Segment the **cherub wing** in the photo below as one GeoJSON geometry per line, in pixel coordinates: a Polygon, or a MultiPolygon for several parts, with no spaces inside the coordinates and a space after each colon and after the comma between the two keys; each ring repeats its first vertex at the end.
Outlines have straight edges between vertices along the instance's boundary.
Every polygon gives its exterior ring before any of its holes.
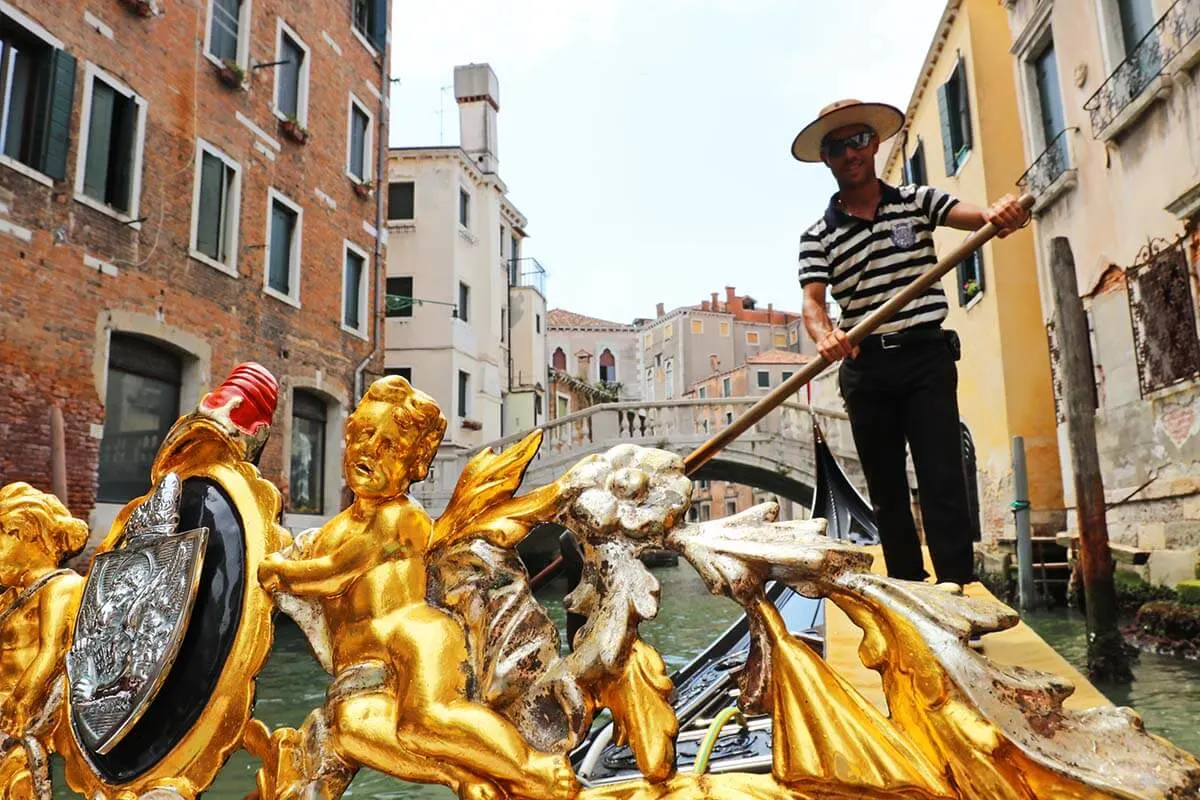
{"type": "Polygon", "coordinates": [[[543,434],[539,428],[517,443],[497,453],[488,447],[470,459],[460,477],[445,511],[435,522],[430,548],[441,547],[469,538],[482,538],[499,547],[512,548],[524,538],[535,524],[552,519],[562,491],[555,482],[518,497],[513,497],[521,483],[530,462],[539,449],[543,434]]]}

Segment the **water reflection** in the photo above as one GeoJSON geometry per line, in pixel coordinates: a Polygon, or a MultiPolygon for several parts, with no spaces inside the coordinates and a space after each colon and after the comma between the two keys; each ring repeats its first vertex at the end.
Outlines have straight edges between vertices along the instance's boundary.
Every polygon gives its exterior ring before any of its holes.
{"type": "MultiPolygon", "coordinates": [[[[1116,704],[1132,706],[1142,715],[1148,729],[1200,755],[1200,665],[1144,654],[1134,669],[1136,680],[1131,686],[1098,686],[1116,704]]],[[[678,567],[654,570],[662,585],[662,611],[657,619],[642,626],[644,637],[662,653],[669,669],[681,667],[738,617],[738,609],[731,601],[710,595],[697,574],[685,563],[678,567]]],[[[329,679],[311,656],[301,633],[287,619],[280,620],[271,657],[259,678],[255,714],[272,726],[299,726],[307,713],[321,702],[329,679]]],[[[1025,616],[1026,621],[1078,668],[1086,667],[1086,627],[1081,615],[1039,611],[1025,616]]],[[[365,769],[358,775],[345,796],[351,798],[449,800],[455,796],[446,788],[405,783],[365,769]]],[[[205,800],[241,800],[253,789],[257,762],[242,752],[232,757],[205,796],[205,800]]],[[[565,637],[565,615],[561,603],[566,585],[562,580],[549,583],[537,595],[565,637]]],[[[65,789],[60,763],[55,766],[56,798],[78,798],[65,789]]]]}

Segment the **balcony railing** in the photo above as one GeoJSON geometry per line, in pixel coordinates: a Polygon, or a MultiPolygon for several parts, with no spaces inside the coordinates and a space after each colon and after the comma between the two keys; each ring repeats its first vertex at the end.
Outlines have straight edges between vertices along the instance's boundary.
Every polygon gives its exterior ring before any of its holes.
{"type": "Polygon", "coordinates": [[[1071,168],[1070,153],[1067,133],[1076,129],[1066,128],[1059,132],[1023,175],[1017,181],[1018,186],[1037,197],[1041,197],[1057,180],[1071,168]]]}
{"type": "Polygon", "coordinates": [[[546,272],[543,266],[535,259],[531,257],[525,257],[510,261],[509,266],[511,286],[535,288],[544,297],[546,293],[546,272]]]}
{"type": "Polygon", "coordinates": [[[1200,32],[1200,0],[1177,0],[1157,22],[1088,101],[1083,107],[1090,113],[1093,135],[1097,137],[1162,73],[1164,69],[1200,32]]]}

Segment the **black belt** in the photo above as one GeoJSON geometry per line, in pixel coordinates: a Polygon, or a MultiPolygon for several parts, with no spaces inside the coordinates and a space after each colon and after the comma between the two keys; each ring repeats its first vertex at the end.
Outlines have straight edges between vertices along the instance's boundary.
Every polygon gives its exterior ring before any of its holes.
{"type": "Polygon", "coordinates": [[[948,333],[939,327],[920,327],[888,333],[871,335],[865,338],[860,345],[863,350],[892,350],[919,344],[946,343],[948,333]]]}

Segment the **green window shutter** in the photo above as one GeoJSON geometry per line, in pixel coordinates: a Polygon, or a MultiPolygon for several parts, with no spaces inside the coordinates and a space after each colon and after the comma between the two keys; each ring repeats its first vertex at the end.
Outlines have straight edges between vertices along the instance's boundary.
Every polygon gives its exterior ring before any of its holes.
{"type": "Polygon", "coordinates": [[[346,256],[344,283],[343,314],[343,323],[348,327],[356,329],[360,326],[360,293],[363,269],[363,259],[358,255],[349,251],[346,256]]]}
{"type": "Polygon", "coordinates": [[[135,139],[137,126],[138,108],[133,98],[117,95],[114,107],[113,126],[113,148],[110,155],[111,163],[110,204],[124,212],[129,212],[132,207],[132,191],[135,155],[135,139]]]}
{"type": "Polygon", "coordinates": [[[294,214],[276,201],[272,209],[271,232],[269,243],[269,266],[268,285],[273,289],[285,295],[291,294],[290,275],[291,244],[296,220],[294,214]]]}
{"type": "Polygon", "coordinates": [[[37,168],[56,180],[65,180],[76,66],[76,58],[65,50],[55,50],[51,58],[48,102],[46,106],[45,133],[37,168]]]}
{"type": "Polygon", "coordinates": [[[371,22],[370,27],[370,39],[377,49],[382,52],[386,47],[387,11],[388,4],[387,0],[373,0],[370,5],[371,22]]]}
{"type": "Polygon", "coordinates": [[[962,150],[969,151],[973,146],[969,93],[966,70],[965,60],[960,58],[955,73],[958,84],[960,127],[962,139],[962,150]]]}
{"type": "Polygon", "coordinates": [[[197,213],[197,232],[196,249],[215,260],[222,260],[221,224],[225,166],[220,160],[208,153],[203,153],[201,164],[200,191],[197,213]]]}
{"type": "Polygon", "coordinates": [[[954,147],[952,137],[950,114],[950,107],[948,95],[948,84],[939,85],[937,92],[939,117],[946,175],[953,176],[956,170],[954,147]]]}
{"type": "Polygon", "coordinates": [[[109,158],[113,125],[115,94],[111,87],[99,81],[93,82],[84,178],[84,194],[98,201],[106,203],[109,171],[109,158]]]}

